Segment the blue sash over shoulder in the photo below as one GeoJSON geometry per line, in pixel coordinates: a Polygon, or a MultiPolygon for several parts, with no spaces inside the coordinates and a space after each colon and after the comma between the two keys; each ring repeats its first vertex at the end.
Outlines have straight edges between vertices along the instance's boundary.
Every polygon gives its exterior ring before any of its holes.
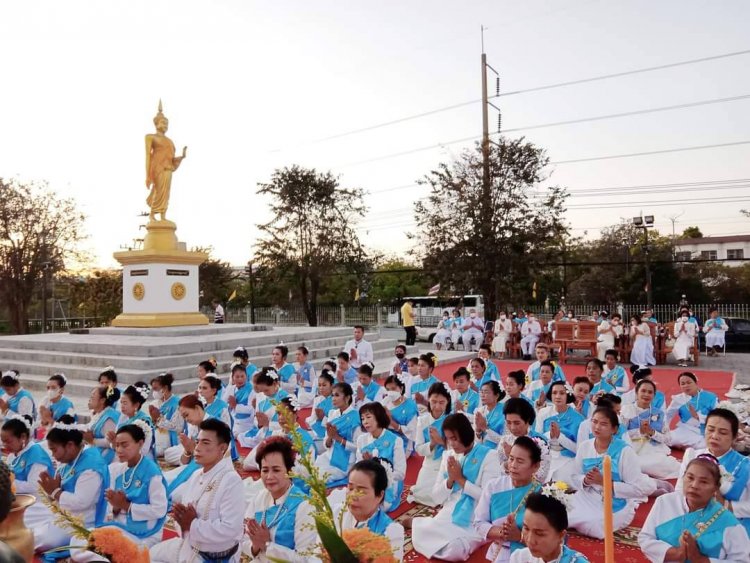
{"type": "MultiPolygon", "coordinates": [[[[688,405],[692,405],[699,414],[707,415],[716,406],[718,399],[714,393],[704,390],[700,390],[696,395],[690,398],[688,402],[681,406],[678,411],[679,417],[681,422],[684,423],[688,422],[692,417],[688,405]]],[[[705,429],[705,423],[700,423],[701,433],[703,433],[705,429]]]]}
{"type": "MultiPolygon", "coordinates": [[[[560,428],[560,432],[567,438],[574,442],[577,442],[577,435],[580,424],[585,420],[584,416],[579,413],[573,407],[568,407],[566,411],[560,414],[556,414],[546,419],[543,424],[543,430],[545,433],[549,432],[552,422],[557,422],[560,428]]],[[[576,453],[564,447],[559,451],[562,456],[574,458],[576,453]]]]}
{"type": "MultiPolygon", "coordinates": [[[[322,420],[317,420],[311,425],[311,429],[316,437],[320,439],[325,437],[326,433],[325,427],[322,420]]],[[[322,409],[326,418],[332,409],[333,410],[332,396],[329,395],[320,402],[316,408],[322,409]]]]}
{"type": "Polygon", "coordinates": [[[304,494],[300,489],[293,485],[289,491],[286,499],[282,505],[274,505],[268,508],[264,511],[259,511],[255,513],[255,520],[259,523],[264,523],[271,531],[274,543],[281,545],[291,550],[295,550],[295,534],[296,514],[299,507],[302,503],[304,499],[304,494]]]}
{"type": "MultiPolygon", "coordinates": [[[[123,491],[130,502],[134,504],[148,504],[150,500],[149,490],[152,478],[159,477],[166,489],[166,483],[160,468],[151,458],[143,458],[135,469],[129,468],[115,479],[115,490],[123,491]],[[126,476],[128,481],[128,486],[126,486],[126,476]]],[[[126,523],[112,522],[111,525],[117,526],[142,539],[150,537],[162,530],[167,514],[156,520],[152,527],[148,527],[148,521],[133,519],[132,514],[128,510],[126,523]]]]}
{"type": "Polygon", "coordinates": [[[713,499],[704,509],[688,513],[670,520],[660,525],[655,528],[656,538],[675,547],[679,546],[681,534],[686,530],[690,532],[696,538],[699,549],[704,556],[714,559],[719,558],[723,544],[724,531],[727,527],[738,525],[738,521],[734,515],[713,499]]]}
{"type": "MultiPolygon", "coordinates": [[[[362,448],[362,452],[368,452],[372,454],[377,450],[377,457],[388,460],[391,464],[391,466],[395,466],[395,447],[398,436],[386,428],[377,439],[362,448]]],[[[403,491],[404,481],[401,480],[386,489],[384,503],[388,507],[393,507],[394,503],[400,503],[400,498],[403,491]]]]}
{"type": "MultiPolygon", "coordinates": [[[[731,449],[719,459],[720,464],[731,476],[731,487],[723,495],[725,499],[734,502],[739,500],[747,487],[750,476],[750,460],[735,450],[731,449]]],[[[750,535],[750,518],[747,517],[737,518],[750,535]]]]}
{"type": "MultiPolygon", "coordinates": [[[[442,424],[446,417],[445,413],[440,418],[436,420],[428,427],[423,430],[423,438],[425,443],[430,443],[430,437],[429,428],[435,428],[443,439],[445,438],[442,428],[442,424]]],[[[436,460],[440,459],[445,449],[443,445],[437,445],[433,451],[433,459],[436,460]]]]}
{"type": "MultiPolygon", "coordinates": [[[[360,425],[360,417],[358,411],[354,410],[350,410],[349,412],[329,421],[337,430],[340,436],[348,442],[352,442],[354,432],[360,425]]],[[[342,444],[335,440],[332,447],[331,465],[345,472],[348,471],[351,455],[342,444]]]]}
{"type": "MultiPolygon", "coordinates": [[[[525,500],[530,494],[541,489],[541,485],[533,480],[530,484],[522,487],[513,488],[493,494],[490,500],[490,521],[495,522],[499,519],[506,517],[511,513],[515,513],[515,522],[518,528],[522,529],[524,516],[526,507],[525,500]]],[[[511,552],[524,547],[524,543],[512,541],[510,545],[511,552]]]]}
{"type": "MultiPolygon", "coordinates": [[[[612,481],[622,481],[619,470],[620,460],[621,454],[624,449],[630,445],[618,438],[614,438],[607,450],[606,455],[610,455],[612,462],[612,481]]],[[[597,467],[602,472],[603,457],[598,457],[594,458],[583,458],[583,472],[585,473],[597,467]]],[[[616,497],[613,497],[613,511],[616,512],[623,509],[627,504],[627,500],[616,497]]]]}
{"type": "MultiPolygon", "coordinates": [[[[464,478],[476,485],[477,483],[484,458],[493,450],[482,444],[475,443],[470,452],[466,454],[462,462],[462,471],[464,478]]],[[[465,492],[461,496],[454,508],[452,514],[452,523],[463,528],[467,528],[470,526],[476,500],[465,492]]],[[[461,489],[459,483],[454,483],[451,491],[455,492],[461,489]]],[[[447,478],[447,474],[443,476],[447,478]]]]}

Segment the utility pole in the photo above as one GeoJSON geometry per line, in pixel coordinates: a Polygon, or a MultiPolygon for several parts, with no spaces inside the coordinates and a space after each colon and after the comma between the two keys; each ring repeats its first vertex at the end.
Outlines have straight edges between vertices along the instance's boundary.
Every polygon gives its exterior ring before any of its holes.
{"type": "Polygon", "coordinates": [[[671,251],[672,249],[672,259],[675,260],[675,244],[676,238],[675,225],[678,218],[685,214],[685,210],[683,212],[677,215],[670,216],[669,218],[672,224],[672,239],[671,241],[672,245],[671,251]]]}
{"type": "Polygon", "coordinates": [[[254,279],[253,268],[252,261],[248,261],[246,269],[246,273],[248,277],[250,294],[250,323],[255,325],[255,302],[254,279]]]}

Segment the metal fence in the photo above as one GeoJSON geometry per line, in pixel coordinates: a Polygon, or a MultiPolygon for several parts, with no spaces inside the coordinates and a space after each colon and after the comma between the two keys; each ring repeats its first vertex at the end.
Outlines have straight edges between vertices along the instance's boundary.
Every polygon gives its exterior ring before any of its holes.
{"type": "MultiPolygon", "coordinates": [[[[359,324],[367,326],[396,327],[400,325],[399,306],[386,305],[347,306],[318,306],[318,325],[323,326],[348,326],[359,324]]],[[[301,307],[282,308],[278,307],[263,307],[255,309],[256,322],[280,325],[307,325],[307,320],[301,307]]],[[[582,304],[568,305],[565,310],[572,309],[578,318],[587,318],[593,311],[607,310],[609,314],[620,313],[625,320],[631,315],[640,313],[646,309],[646,304],[616,304],[582,304]]],[[[736,317],[750,319],[750,303],[742,304],[694,304],[690,306],[695,315],[702,320],[709,318],[709,310],[716,305],[722,317],[736,317]]],[[[680,308],[679,304],[653,304],[654,315],[658,320],[667,322],[675,319],[680,308]]],[[[415,308],[415,323],[420,326],[436,326],[441,319],[440,315],[435,315],[433,310],[423,312],[415,308]]],[[[250,322],[250,308],[225,310],[225,322],[250,322]]],[[[556,311],[550,309],[545,311],[533,306],[519,307],[515,311],[526,310],[535,311],[541,320],[552,320],[556,311]]],[[[205,313],[212,319],[213,311],[209,309],[205,313]]],[[[486,320],[495,320],[493,315],[489,315],[486,320]]]]}
{"type": "MultiPolygon", "coordinates": [[[[361,306],[327,305],[317,307],[318,326],[348,326],[359,324],[370,327],[400,327],[400,318],[399,307],[394,305],[371,305],[361,306]]],[[[255,307],[255,323],[294,326],[308,326],[308,321],[301,306],[286,307],[255,307]]],[[[586,318],[595,310],[606,310],[611,314],[618,312],[626,319],[633,314],[640,314],[647,306],[643,304],[570,304],[565,308],[574,310],[577,317],[586,318]]],[[[52,318],[47,321],[46,332],[65,332],[75,329],[99,327],[109,325],[108,319],[101,317],[78,317],[74,318],[52,318]]],[[[708,310],[716,305],[722,317],[734,317],[750,319],[750,302],[739,304],[695,304],[689,305],[696,316],[703,321],[709,317],[708,310]]],[[[654,316],[660,321],[667,322],[675,320],[680,304],[653,304],[654,316]]],[[[224,320],[228,323],[250,323],[251,314],[248,306],[244,308],[226,308],[224,320]]],[[[437,326],[441,316],[432,314],[423,314],[419,309],[415,309],[415,323],[420,326],[437,326]]],[[[551,320],[556,312],[551,310],[542,311],[539,307],[516,307],[516,311],[523,309],[535,311],[541,320],[551,320]]],[[[28,325],[28,333],[42,333],[42,319],[30,319],[28,325]]],[[[0,321],[0,333],[10,331],[6,321],[0,321]]],[[[213,320],[213,309],[205,308],[202,312],[213,320]]],[[[490,315],[486,320],[494,320],[494,315],[490,315]]]]}

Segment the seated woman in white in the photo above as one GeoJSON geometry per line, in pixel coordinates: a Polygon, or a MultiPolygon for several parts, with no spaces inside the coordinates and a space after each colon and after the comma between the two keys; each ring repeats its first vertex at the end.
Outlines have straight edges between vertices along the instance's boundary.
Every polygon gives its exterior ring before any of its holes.
{"type": "Polygon", "coordinates": [[[332,389],[335,382],[335,370],[324,367],[321,373],[318,377],[317,388],[317,394],[313,400],[313,404],[310,415],[305,421],[310,430],[314,439],[317,454],[323,453],[325,449],[324,443],[326,435],[325,424],[330,413],[334,408],[332,400],[332,389]]]}
{"type": "Polygon", "coordinates": [[[594,438],[579,444],[575,460],[575,470],[572,480],[573,485],[577,490],[572,499],[572,507],[569,513],[569,526],[586,535],[600,539],[604,538],[602,483],[603,485],[603,455],[609,455],[612,461],[613,503],[613,522],[614,530],[619,530],[629,525],[633,520],[637,506],[656,490],[655,482],[641,471],[638,457],[629,445],[616,437],[619,421],[616,413],[611,409],[604,407],[597,407],[593,414],[591,421],[594,438]]]}
{"type": "Polygon", "coordinates": [[[705,334],[707,354],[714,357],[725,345],[725,334],[728,329],[727,323],[720,317],[716,308],[711,308],[709,311],[710,317],[706,322],[703,328],[705,334]]]}
{"type": "Polygon", "coordinates": [[[545,360],[540,363],[539,370],[539,377],[528,384],[525,389],[525,394],[538,411],[550,404],[547,398],[548,391],[550,390],[552,382],[555,381],[554,376],[554,363],[549,360],[545,360]]]}
{"type": "Polygon", "coordinates": [[[464,367],[459,367],[453,374],[452,378],[454,384],[454,388],[451,393],[454,412],[462,412],[468,416],[473,422],[473,416],[476,410],[480,405],[480,397],[478,392],[471,387],[472,381],[472,377],[468,369],[464,367]]]}
{"type": "Polygon", "coordinates": [[[574,461],[577,450],[578,429],[585,418],[571,405],[575,399],[572,394],[568,393],[566,383],[559,381],[555,381],[551,385],[547,395],[552,404],[542,409],[538,413],[536,421],[536,432],[543,435],[549,444],[551,452],[550,480],[570,482],[575,465],[574,461]]]}
{"type": "Polygon", "coordinates": [[[255,424],[246,432],[238,436],[239,443],[244,447],[253,448],[279,428],[278,417],[274,404],[279,402],[289,394],[282,389],[279,374],[273,367],[263,367],[254,377],[255,397],[256,401],[255,424]]]}
{"type": "MultiPolygon", "coordinates": [[[[294,427],[302,439],[304,455],[310,458],[314,462],[317,456],[313,437],[308,431],[297,424],[297,416],[301,407],[296,396],[290,395],[281,400],[280,405],[286,411],[286,415],[279,415],[279,429],[275,431],[272,436],[290,437],[294,427]]],[[[262,490],[263,484],[260,479],[255,479],[252,475],[243,480],[245,495],[249,503],[262,490]]],[[[243,461],[243,468],[258,472],[260,468],[258,454],[268,439],[268,437],[249,453],[243,461]]],[[[303,479],[308,473],[305,467],[300,462],[300,458],[298,454],[292,471],[296,475],[292,480],[297,487],[305,492],[309,490],[303,479]]]]}
{"type": "Polygon", "coordinates": [[[357,380],[353,386],[356,408],[373,401],[382,403],[385,391],[373,378],[373,363],[367,362],[359,366],[357,373],[357,380]]]}
{"type": "Polygon", "coordinates": [[[492,449],[496,449],[501,440],[505,430],[504,406],[501,402],[505,395],[496,381],[490,380],[481,385],[480,392],[481,406],[475,411],[474,420],[474,426],[477,438],[482,443],[492,449]]]}
{"type": "Polygon", "coordinates": [[[428,394],[429,411],[419,417],[417,424],[416,447],[417,454],[423,457],[422,464],[419,471],[416,482],[411,488],[411,492],[407,500],[433,507],[439,504],[432,496],[433,486],[437,478],[445,446],[445,438],[442,428],[445,417],[451,413],[451,398],[450,391],[443,382],[434,383],[429,389],[428,394]]]}
{"type": "Polygon", "coordinates": [[[511,320],[507,317],[507,312],[501,311],[494,325],[494,337],[492,343],[492,349],[499,355],[500,359],[504,359],[507,349],[507,343],[510,338],[513,329],[511,320]]]}
{"type": "Polygon", "coordinates": [[[524,392],[526,387],[526,373],[522,370],[515,370],[508,373],[505,385],[506,396],[500,402],[504,404],[510,399],[515,398],[522,398],[528,401],[533,407],[533,402],[528,398],[524,392]]]}
{"type": "Polygon", "coordinates": [[[695,339],[697,332],[697,324],[690,321],[689,313],[685,310],[674,324],[673,333],[675,340],[674,345],[672,350],[678,366],[687,367],[691,354],[691,349],[695,343],[695,339]]]}
{"type": "MultiPolygon", "coordinates": [[[[46,436],[48,447],[58,464],[57,470],[54,476],[45,470],[40,474],[39,485],[46,495],[62,508],[79,517],[89,529],[102,524],[106,513],[106,500],[104,494],[109,485],[109,476],[108,467],[97,448],[84,446],[83,439],[82,426],[75,424],[72,417],[66,415],[56,422],[46,436]]],[[[60,527],[54,522],[55,517],[51,516],[47,521],[39,524],[33,529],[36,552],[42,552],[58,547],[70,545],[71,535],[69,529],[60,527]]]]}
{"type": "Polygon", "coordinates": [[[514,552],[510,559],[510,563],[589,563],[588,559],[580,553],[570,548],[566,544],[568,521],[566,505],[560,499],[545,493],[532,493],[526,501],[526,508],[523,519],[522,535],[527,546],[514,552]]]}
{"type": "Polygon", "coordinates": [[[541,460],[536,476],[536,480],[543,483],[547,481],[551,465],[550,451],[544,436],[533,429],[536,418],[536,412],[529,402],[524,399],[517,398],[508,400],[504,405],[505,426],[507,430],[503,435],[497,450],[500,463],[504,470],[511,450],[518,437],[527,436],[538,439],[542,449],[541,460]]]}
{"type": "Polygon", "coordinates": [[[149,408],[149,413],[156,429],[155,440],[156,458],[163,458],[166,450],[179,444],[179,434],[184,430],[184,421],[179,413],[179,397],[173,394],[172,387],[174,376],[170,373],[163,373],[151,380],[153,401],[149,408]]]}
{"type": "Polygon", "coordinates": [[[421,415],[428,411],[428,398],[429,390],[434,383],[440,382],[433,374],[436,363],[436,356],[430,353],[420,355],[417,366],[417,376],[413,376],[407,386],[406,393],[407,397],[412,398],[417,404],[421,415]]]}
{"type": "Polygon", "coordinates": [[[384,504],[386,511],[391,512],[400,506],[406,471],[406,461],[403,442],[402,438],[389,429],[390,419],[386,410],[380,403],[372,402],[362,406],[359,411],[362,428],[366,431],[358,436],[357,443],[356,460],[360,461],[364,459],[378,458],[387,461],[392,467],[391,485],[387,488],[384,504]]]}
{"type": "Polygon", "coordinates": [[[39,405],[39,421],[41,426],[48,429],[64,415],[70,415],[76,420],[75,408],[71,400],[64,395],[67,382],[66,376],[62,373],[57,373],[50,377],[46,385],[47,391],[46,395],[39,405]]]}
{"type": "MultiPolygon", "coordinates": [[[[281,400],[279,405],[286,410],[287,416],[278,416],[278,422],[271,424],[271,432],[265,437],[263,442],[254,448],[246,457],[243,462],[244,469],[251,471],[259,471],[260,467],[257,459],[257,455],[260,447],[268,437],[275,436],[289,436],[293,426],[290,426],[289,422],[296,423],[296,418],[298,413],[301,408],[299,401],[295,395],[289,395],[281,400]]],[[[313,436],[305,429],[298,426],[297,430],[304,442],[306,455],[312,456],[313,461],[317,456],[313,436]]],[[[303,471],[303,467],[298,464],[293,470],[297,473],[303,471]]],[[[252,480],[252,476],[246,479],[246,486],[248,480],[252,480]]]]}
{"type": "Polygon", "coordinates": [[[178,467],[165,472],[168,497],[173,502],[181,502],[186,490],[186,485],[193,473],[201,468],[194,458],[194,452],[200,424],[210,417],[204,412],[203,404],[196,395],[190,394],[181,398],[178,406],[181,418],[186,422],[186,431],[178,436],[179,445],[166,450],[164,460],[178,467]]]}
{"type": "Polygon", "coordinates": [[[629,390],[630,386],[630,382],[624,366],[617,364],[618,356],[617,350],[613,349],[609,349],[605,351],[604,360],[605,363],[602,375],[603,380],[608,384],[614,388],[614,392],[621,395],[629,390]]]}
{"type": "MultiPolygon", "coordinates": [[[[120,400],[120,407],[122,414],[117,426],[118,429],[128,424],[133,424],[137,421],[140,420],[147,424],[150,430],[147,432],[146,439],[143,446],[143,454],[155,458],[154,424],[151,418],[141,410],[146,401],[151,394],[150,386],[144,382],[136,382],[135,384],[128,386],[122,394],[120,400]]],[[[116,431],[108,431],[107,438],[114,449],[116,431]]]]}
{"type": "Polygon", "coordinates": [[[681,393],[674,395],[666,411],[666,420],[670,422],[675,415],[680,416],[677,424],[671,434],[673,447],[682,448],[704,448],[706,444],[704,439],[705,423],[707,414],[718,405],[718,396],[710,391],[702,390],[698,385],[696,375],[690,372],[683,372],[678,377],[681,393]]]}
{"type": "Polygon", "coordinates": [[[670,455],[671,435],[663,410],[652,407],[656,391],[656,385],[653,381],[642,379],[635,385],[636,402],[622,407],[622,416],[633,448],[640,458],[641,468],[644,473],[656,479],[672,479],[678,476],[680,462],[670,455]]]}
{"type": "MultiPolygon", "coordinates": [[[[722,408],[716,408],[707,415],[705,434],[707,449],[689,449],[685,451],[680,470],[680,477],[685,473],[687,465],[690,461],[699,455],[708,453],[717,458],[721,466],[722,479],[720,493],[717,498],[724,506],[734,513],[750,536],[750,458],[739,453],[733,446],[739,432],[739,421],[735,413],[728,409],[722,408]]],[[[676,490],[682,490],[683,481],[681,478],[677,480],[676,490]]]]}
{"type": "MultiPolygon", "coordinates": [[[[617,416],[619,421],[619,425],[616,430],[615,437],[624,441],[629,444],[630,442],[630,437],[627,431],[627,427],[621,415],[622,403],[620,396],[610,393],[604,393],[597,396],[594,405],[591,409],[592,415],[598,407],[605,407],[614,411],[617,416]]],[[[577,441],[579,445],[588,440],[594,438],[592,427],[592,421],[590,418],[581,422],[578,432],[577,441]]]]}
{"type": "Polygon", "coordinates": [[[405,453],[407,457],[413,453],[417,430],[418,408],[415,402],[405,396],[406,385],[405,380],[407,376],[399,374],[389,376],[384,383],[385,395],[383,403],[390,417],[390,424],[389,429],[399,435],[404,443],[405,453]]]}
{"type": "Polygon", "coordinates": [[[288,438],[274,435],[261,443],[256,452],[262,486],[259,492],[249,501],[245,515],[245,533],[241,548],[242,554],[256,561],[267,562],[273,559],[287,561],[293,563],[300,563],[310,560],[304,553],[316,545],[317,535],[312,516],[313,510],[309,503],[304,500],[304,492],[295,485],[288,474],[294,469],[297,454],[288,438]]]}
{"type": "Polygon", "coordinates": [[[325,452],[316,458],[315,464],[320,470],[322,474],[328,474],[328,484],[333,484],[345,478],[349,470],[355,461],[356,441],[361,431],[359,414],[353,406],[353,392],[351,386],[343,381],[333,385],[333,403],[334,409],[330,414],[326,426],[325,452]]]}
{"type": "Polygon", "coordinates": [[[476,507],[472,526],[483,540],[493,542],[487,553],[487,560],[499,563],[506,563],[513,552],[524,547],[521,534],[526,502],[530,495],[541,490],[542,485],[534,478],[540,467],[542,452],[540,446],[535,440],[527,436],[517,438],[508,456],[506,473],[488,483],[484,488],[476,507]]]}
{"type": "Polygon", "coordinates": [[[39,486],[39,479],[42,472],[46,472],[50,475],[54,473],[54,466],[48,453],[41,445],[31,440],[32,430],[30,417],[15,415],[11,415],[4,423],[0,432],[0,437],[4,448],[8,453],[8,464],[14,476],[16,492],[20,494],[31,494],[38,500],[24,511],[24,522],[27,528],[31,529],[52,518],[51,512],[40,499],[39,486]]]}
{"type": "Polygon", "coordinates": [[[427,558],[434,557],[449,561],[464,561],[487,541],[472,526],[476,503],[489,482],[500,476],[500,468],[493,450],[475,441],[474,431],[467,417],[459,413],[447,416],[442,426],[448,450],[444,451],[437,478],[433,486],[432,498],[443,507],[434,517],[417,517],[412,521],[412,542],[415,550],[427,558]]]}
{"type": "Polygon", "coordinates": [[[248,379],[247,366],[241,362],[232,366],[231,377],[231,385],[228,385],[223,394],[222,398],[229,406],[230,413],[234,421],[233,434],[237,437],[243,435],[254,426],[254,422],[256,394],[254,392],[253,383],[248,379]]]}
{"type": "Polygon", "coordinates": [[[721,475],[718,460],[710,454],[702,454],[690,462],[682,479],[683,483],[682,490],[669,493],[657,498],[638,536],[638,541],[642,551],[652,562],[674,561],[711,562],[719,561],[746,562],[750,556],[750,540],[745,529],[731,512],[715,500],[720,490],[721,475]]]}
{"type": "Polygon", "coordinates": [[[119,402],[120,392],[116,387],[104,385],[92,389],[88,403],[89,408],[92,414],[91,418],[84,433],[84,440],[87,444],[95,446],[107,463],[111,463],[115,457],[114,450],[107,436],[116,430],[121,414],[114,406],[119,402]]]}
{"type": "MultiPolygon", "coordinates": [[[[120,428],[117,432],[115,443],[118,462],[110,464],[110,487],[105,493],[108,505],[106,522],[97,527],[116,527],[131,541],[140,547],[149,548],[162,540],[162,530],[167,517],[168,504],[165,481],[159,466],[149,457],[142,455],[141,450],[145,438],[144,423],[138,422],[120,428]]],[[[72,559],[77,562],[100,561],[93,552],[83,551],[73,554],[72,559]]]]}
{"type": "Polygon", "coordinates": [[[0,382],[0,386],[5,393],[4,395],[0,396],[0,411],[6,415],[10,413],[31,416],[36,423],[37,417],[37,408],[32,394],[21,386],[20,373],[16,370],[8,370],[1,375],[0,382]]]}
{"type": "Polygon", "coordinates": [[[433,338],[433,342],[435,345],[436,350],[441,350],[443,346],[446,346],[447,340],[451,335],[451,330],[452,322],[447,311],[445,311],[442,318],[437,325],[437,331],[433,338]]]}
{"type": "Polygon", "coordinates": [[[646,366],[655,365],[656,361],[654,355],[654,344],[649,323],[641,319],[640,315],[633,315],[630,320],[630,325],[629,332],[630,338],[633,343],[630,358],[632,364],[640,366],[646,366]]]}
{"type": "MultiPolygon", "coordinates": [[[[348,478],[348,490],[350,494],[354,493],[347,509],[342,518],[342,530],[353,529],[367,527],[372,533],[386,537],[390,542],[393,552],[393,557],[399,562],[403,561],[404,537],[404,529],[401,524],[392,520],[386,513],[383,503],[389,483],[388,472],[378,459],[363,459],[355,464],[350,471],[348,478]]],[[[342,503],[333,507],[336,522],[345,508],[342,503]]]]}

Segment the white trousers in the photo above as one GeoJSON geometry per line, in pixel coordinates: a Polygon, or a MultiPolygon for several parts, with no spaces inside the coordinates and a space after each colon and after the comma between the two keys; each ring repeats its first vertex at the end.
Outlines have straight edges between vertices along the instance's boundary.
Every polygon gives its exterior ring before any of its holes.
{"type": "Polygon", "coordinates": [[[539,335],[533,334],[528,334],[522,338],[520,342],[522,350],[522,355],[532,355],[536,346],[540,339],[539,335]]]}
{"type": "MultiPolygon", "coordinates": [[[[572,507],[568,512],[568,518],[569,528],[573,528],[582,534],[593,538],[604,539],[603,501],[601,496],[596,492],[584,490],[574,493],[572,501],[572,507]]],[[[628,526],[634,518],[637,505],[634,501],[628,501],[625,507],[613,513],[613,527],[615,531],[628,526]]]]}
{"type": "Polygon", "coordinates": [[[433,499],[432,494],[432,490],[439,472],[441,460],[436,460],[431,457],[423,458],[423,463],[418,475],[416,483],[411,488],[411,494],[415,502],[429,506],[434,508],[437,504],[433,499]]]}

